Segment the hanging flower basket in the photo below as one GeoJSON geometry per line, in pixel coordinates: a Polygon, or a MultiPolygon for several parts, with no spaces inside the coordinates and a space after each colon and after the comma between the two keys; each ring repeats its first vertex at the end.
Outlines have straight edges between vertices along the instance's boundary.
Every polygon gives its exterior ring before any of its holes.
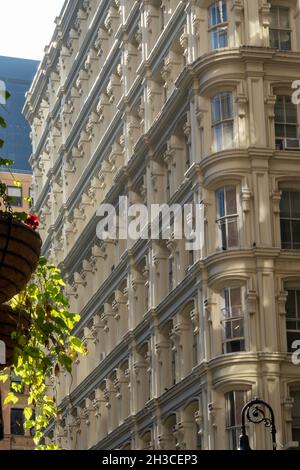
{"type": "Polygon", "coordinates": [[[37,266],[41,251],[42,241],[38,233],[30,226],[22,222],[16,221],[9,217],[0,216],[0,305],[9,300],[23,289],[30,279],[37,266]]]}
{"type": "Polygon", "coordinates": [[[12,365],[14,356],[14,350],[17,345],[17,340],[12,338],[12,333],[16,332],[20,333],[27,332],[30,326],[31,322],[30,316],[24,312],[20,311],[15,311],[8,305],[0,305],[0,341],[4,342],[6,351],[6,364],[0,364],[0,370],[4,368],[12,365]]]}

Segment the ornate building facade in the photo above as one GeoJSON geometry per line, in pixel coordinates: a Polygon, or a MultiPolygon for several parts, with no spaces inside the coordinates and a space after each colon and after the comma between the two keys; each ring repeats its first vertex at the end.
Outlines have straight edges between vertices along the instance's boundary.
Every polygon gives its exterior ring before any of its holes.
{"type": "MultiPolygon", "coordinates": [[[[45,254],[62,266],[72,310],[80,312],[81,320],[75,332],[82,337],[90,354],[77,360],[71,377],[57,368],[51,386],[62,409],[62,418],[47,429],[47,438],[67,449],[237,449],[242,404],[256,395],[270,403],[276,412],[278,447],[295,446],[300,442],[300,366],[292,362],[293,341],[300,339],[300,143],[299,136],[300,108],[292,100],[292,83],[300,78],[300,0],[220,0],[142,0],[66,0],[52,39],[28,96],[24,111],[32,127],[35,203],[41,219],[45,254]],[[130,204],[180,204],[195,203],[201,205],[200,244],[198,251],[186,251],[184,240],[128,240],[101,241],[96,237],[97,209],[101,203],[113,204],[118,212],[119,195],[127,195],[130,204]]],[[[251,436],[251,446],[262,449],[270,448],[270,436],[261,427],[251,436]]]]}

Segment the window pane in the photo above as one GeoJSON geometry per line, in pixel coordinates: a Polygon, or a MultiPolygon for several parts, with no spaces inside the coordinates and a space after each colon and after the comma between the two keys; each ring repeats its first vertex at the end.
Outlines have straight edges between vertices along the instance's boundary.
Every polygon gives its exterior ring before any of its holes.
{"type": "Polygon", "coordinates": [[[292,233],[293,249],[300,249],[300,221],[292,221],[292,233]]]}
{"type": "Polygon", "coordinates": [[[219,46],[220,48],[224,48],[228,47],[228,38],[227,27],[223,28],[220,28],[218,32],[219,36],[219,46]]]}
{"type": "Polygon", "coordinates": [[[218,199],[218,214],[220,218],[221,218],[225,216],[225,191],[226,190],[222,189],[217,192],[218,199]]]}
{"type": "Polygon", "coordinates": [[[270,27],[276,29],[278,26],[278,8],[276,7],[272,7],[270,11],[270,27]]]}
{"type": "Polygon", "coordinates": [[[295,298],[295,290],[288,290],[288,295],[286,303],[286,311],[287,317],[291,318],[296,317],[295,298]]]}
{"type": "Polygon", "coordinates": [[[11,434],[16,435],[24,435],[24,426],[23,428],[24,421],[23,410],[21,409],[11,409],[11,434]]]}
{"type": "Polygon", "coordinates": [[[281,8],[283,7],[279,8],[279,27],[283,29],[289,29],[290,27],[289,9],[287,8],[281,8]]]}
{"type": "Polygon", "coordinates": [[[229,119],[230,119],[233,117],[232,98],[232,94],[230,93],[223,93],[221,96],[221,100],[222,116],[222,120],[229,119]]]}
{"type": "Polygon", "coordinates": [[[218,47],[218,31],[216,30],[214,30],[210,32],[210,45],[211,49],[217,49],[218,47]]]}
{"type": "Polygon", "coordinates": [[[230,307],[230,289],[224,289],[223,294],[224,302],[224,306],[226,310],[226,315],[227,317],[227,313],[230,307]]]}
{"type": "Polygon", "coordinates": [[[216,123],[221,121],[221,102],[219,94],[212,99],[212,119],[213,123],[216,123]]]}
{"type": "Polygon", "coordinates": [[[292,191],[290,192],[291,204],[291,214],[292,218],[300,218],[300,192],[298,191],[292,191]]]}
{"type": "Polygon", "coordinates": [[[284,123],[285,121],[284,104],[284,100],[282,96],[277,96],[276,100],[275,109],[275,121],[278,123],[284,123]]]}
{"type": "Polygon", "coordinates": [[[240,338],[244,336],[244,320],[242,319],[238,320],[234,320],[232,323],[232,337],[235,338],[240,338]]]}
{"type": "Polygon", "coordinates": [[[292,413],[292,437],[293,441],[296,441],[300,443],[300,390],[294,390],[290,392],[291,397],[295,400],[294,401],[292,413]]]}
{"type": "Polygon", "coordinates": [[[220,227],[221,233],[221,246],[223,250],[226,250],[228,248],[227,237],[226,230],[227,226],[225,221],[221,223],[221,229],[220,227]]]}
{"type": "Polygon", "coordinates": [[[235,289],[230,289],[230,293],[231,303],[232,308],[236,307],[240,307],[241,305],[241,289],[239,288],[233,288],[235,289]]]}
{"type": "Polygon", "coordinates": [[[17,187],[13,187],[9,186],[7,189],[7,193],[9,197],[22,197],[22,189],[17,187]]]}
{"type": "Polygon", "coordinates": [[[236,188],[233,186],[230,186],[226,187],[226,215],[230,215],[235,214],[237,213],[237,209],[236,192],[236,188]]]}
{"type": "Polygon", "coordinates": [[[228,122],[230,123],[225,123],[223,126],[223,142],[222,149],[224,150],[233,148],[234,137],[233,130],[233,122],[228,122]]]}
{"type": "Polygon", "coordinates": [[[233,248],[238,246],[238,234],[237,221],[235,220],[230,220],[228,224],[228,248],[233,248]]]}
{"type": "Polygon", "coordinates": [[[290,216],[290,192],[286,191],[285,190],[282,194],[281,200],[280,203],[280,213],[282,218],[289,218],[290,216]]]}
{"type": "Polygon", "coordinates": [[[217,22],[216,17],[217,19],[216,12],[216,7],[214,3],[209,9],[209,25],[212,26],[216,25],[217,22]]]}
{"type": "Polygon", "coordinates": [[[272,48],[279,49],[279,32],[275,30],[270,30],[270,47],[272,48]]]}
{"type": "Polygon", "coordinates": [[[285,126],[283,125],[276,124],[275,127],[275,135],[276,137],[280,137],[284,138],[285,136],[285,126]]]}
{"type": "Polygon", "coordinates": [[[285,249],[290,249],[292,248],[291,231],[290,221],[288,220],[281,220],[281,238],[282,248],[285,249]]]}
{"type": "Polygon", "coordinates": [[[300,331],[298,332],[287,332],[287,342],[288,352],[294,352],[295,350],[295,348],[292,348],[294,341],[300,341],[300,331]]]}
{"type": "Polygon", "coordinates": [[[298,127],[294,125],[286,125],[285,128],[285,137],[290,138],[298,138],[298,127]]]}
{"type": "Polygon", "coordinates": [[[280,49],[283,50],[291,50],[291,33],[289,32],[283,31],[281,32],[280,33],[280,49]]]}
{"type": "Polygon", "coordinates": [[[297,124],[297,109],[296,105],[294,105],[291,99],[291,97],[287,96],[286,99],[286,122],[289,123],[293,123],[297,124]]]}
{"type": "Polygon", "coordinates": [[[219,126],[214,127],[214,151],[216,152],[221,151],[223,147],[222,144],[222,125],[217,125],[219,126]]]}

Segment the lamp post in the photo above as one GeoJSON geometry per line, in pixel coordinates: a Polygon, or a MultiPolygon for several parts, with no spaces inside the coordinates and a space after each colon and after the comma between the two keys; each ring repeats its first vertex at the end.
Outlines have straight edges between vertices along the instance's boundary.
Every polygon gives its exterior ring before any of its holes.
{"type": "Polygon", "coordinates": [[[275,419],[273,410],[269,404],[262,400],[258,398],[254,398],[245,405],[242,410],[242,428],[240,438],[240,443],[239,450],[251,450],[248,436],[246,432],[246,417],[248,422],[252,423],[257,424],[263,423],[266,428],[270,428],[270,430],[272,437],[272,446],[273,450],[277,450],[276,439],[276,434],[275,419]],[[267,416],[265,410],[269,411],[268,412],[269,416],[267,416]]]}

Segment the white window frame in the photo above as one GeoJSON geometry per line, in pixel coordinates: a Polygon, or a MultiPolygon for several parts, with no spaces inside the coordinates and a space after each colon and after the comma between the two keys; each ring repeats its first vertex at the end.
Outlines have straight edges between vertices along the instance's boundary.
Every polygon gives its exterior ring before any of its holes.
{"type": "Polygon", "coordinates": [[[271,9],[273,8],[277,10],[277,27],[271,27],[271,22],[270,25],[269,29],[270,43],[270,47],[274,47],[271,43],[271,31],[277,32],[279,34],[279,47],[276,49],[283,51],[292,51],[293,49],[293,27],[291,15],[291,7],[288,5],[283,4],[283,2],[278,4],[274,2],[274,4],[272,1],[271,5],[271,9]],[[283,9],[288,11],[289,21],[289,28],[281,28],[280,26],[279,13],[280,9],[283,9]],[[282,49],[280,46],[281,46],[280,41],[280,33],[289,33],[290,35],[290,48],[288,49],[282,49]]]}
{"type": "MultiPolygon", "coordinates": [[[[287,352],[291,352],[295,351],[290,347],[288,340],[288,334],[290,333],[294,334],[299,335],[298,341],[299,339],[300,341],[300,304],[298,310],[297,299],[294,297],[294,301],[295,315],[294,317],[289,316],[289,314],[287,308],[287,302],[286,305],[286,325],[287,347],[287,352]],[[298,323],[299,327],[298,329],[292,329],[288,328],[288,323],[289,321],[298,323]]],[[[300,286],[291,287],[289,286],[285,286],[285,290],[289,293],[290,293],[294,292],[294,296],[295,296],[296,296],[298,291],[300,294],[300,286]]]]}
{"type": "Polygon", "coordinates": [[[228,48],[229,38],[229,28],[228,7],[227,0],[214,0],[208,7],[208,22],[209,44],[209,49],[212,50],[216,50],[221,49],[228,48]],[[214,24],[210,22],[212,8],[214,7],[216,8],[218,4],[222,4],[222,7],[225,3],[226,13],[226,20],[214,24]],[[220,33],[224,32],[226,31],[227,42],[227,46],[220,46],[220,33]],[[216,31],[217,32],[218,40],[218,44],[216,48],[212,44],[212,36],[216,31]]]}
{"type": "Polygon", "coordinates": [[[244,352],[246,351],[245,318],[245,309],[243,303],[243,288],[240,286],[233,286],[229,287],[225,287],[222,291],[221,300],[221,313],[222,335],[222,344],[223,354],[227,354],[244,352]],[[236,306],[231,306],[231,291],[237,289],[240,291],[240,305],[236,306]],[[230,345],[237,342],[241,342],[241,347],[239,350],[235,351],[230,350],[230,345]],[[235,325],[242,328],[242,335],[235,337],[234,334],[234,329],[235,325]],[[230,325],[231,335],[227,336],[227,325],[230,325]],[[230,305],[226,306],[226,294],[228,295],[229,304],[230,305]],[[239,314],[233,311],[239,307],[239,314]]]}
{"type": "Polygon", "coordinates": [[[212,151],[216,153],[222,151],[236,148],[235,141],[235,120],[234,99],[234,95],[233,91],[229,90],[230,91],[222,91],[218,93],[211,97],[211,129],[212,147],[212,151]],[[222,100],[225,95],[230,96],[231,108],[232,113],[230,117],[223,116],[222,109],[222,100]],[[221,100],[220,101],[220,120],[214,120],[215,109],[214,107],[215,103],[213,102],[217,99],[221,100]],[[232,130],[232,140],[228,145],[225,141],[226,134],[225,133],[225,129],[231,124],[232,130]],[[218,142],[217,131],[218,127],[221,132],[221,140],[218,142]]]}
{"type": "Polygon", "coordinates": [[[279,93],[279,91],[276,95],[276,101],[274,109],[275,113],[275,140],[276,148],[279,150],[284,150],[283,143],[286,139],[291,139],[291,140],[299,138],[299,115],[298,110],[296,104],[295,106],[294,104],[297,117],[297,123],[288,122],[287,120],[287,116],[286,105],[287,105],[286,100],[287,97],[292,98],[286,93],[279,93]],[[284,107],[284,119],[282,122],[276,121],[276,107],[278,100],[279,96],[280,97],[284,99],[283,103],[284,107]],[[296,128],[296,137],[291,137],[287,136],[286,129],[287,126],[292,126],[296,128]],[[276,125],[280,125],[285,127],[285,129],[284,136],[280,136],[276,135],[276,125]]]}
{"type": "Polygon", "coordinates": [[[218,229],[218,246],[220,250],[227,251],[233,249],[238,249],[240,245],[239,221],[240,217],[239,213],[238,194],[238,189],[237,185],[233,184],[228,184],[217,189],[215,194],[216,196],[217,225],[218,229]],[[235,188],[236,198],[236,213],[228,214],[227,215],[226,193],[226,188],[235,188]],[[233,246],[229,246],[229,238],[230,224],[232,223],[236,224],[237,236],[237,244],[233,246]],[[220,202],[219,194],[224,190],[224,200],[225,212],[224,216],[221,216],[220,211],[219,200],[220,202]],[[223,242],[224,234],[224,226],[225,228],[226,247],[223,242]]]}
{"type": "MultiPolygon", "coordinates": [[[[297,244],[297,247],[294,246],[293,235],[293,230],[291,230],[291,248],[283,247],[281,224],[282,220],[288,220],[290,223],[290,228],[291,226],[292,221],[299,221],[300,224],[300,217],[298,218],[293,218],[290,214],[289,218],[284,217],[283,219],[281,209],[280,211],[280,223],[281,243],[281,249],[286,250],[300,250],[300,238],[299,241],[297,244]]],[[[298,188],[285,188],[282,190],[282,194],[285,192],[291,193],[292,192],[296,192],[300,193],[300,189],[298,188]]]]}
{"type": "Polygon", "coordinates": [[[225,400],[225,426],[226,434],[227,448],[231,450],[237,450],[239,445],[239,437],[241,433],[241,418],[241,414],[242,408],[239,413],[239,414],[234,417],[235,423],[230,423],[230,411],[228,405],[229,399],[229,394],[234,394],[234,403],[236,400],[236,393],[244,393],[244,398],[243,400],[246,405],[248,396],[247,390],[241,388],[237,388],[228,391],[224,396],[225,400]]]}

